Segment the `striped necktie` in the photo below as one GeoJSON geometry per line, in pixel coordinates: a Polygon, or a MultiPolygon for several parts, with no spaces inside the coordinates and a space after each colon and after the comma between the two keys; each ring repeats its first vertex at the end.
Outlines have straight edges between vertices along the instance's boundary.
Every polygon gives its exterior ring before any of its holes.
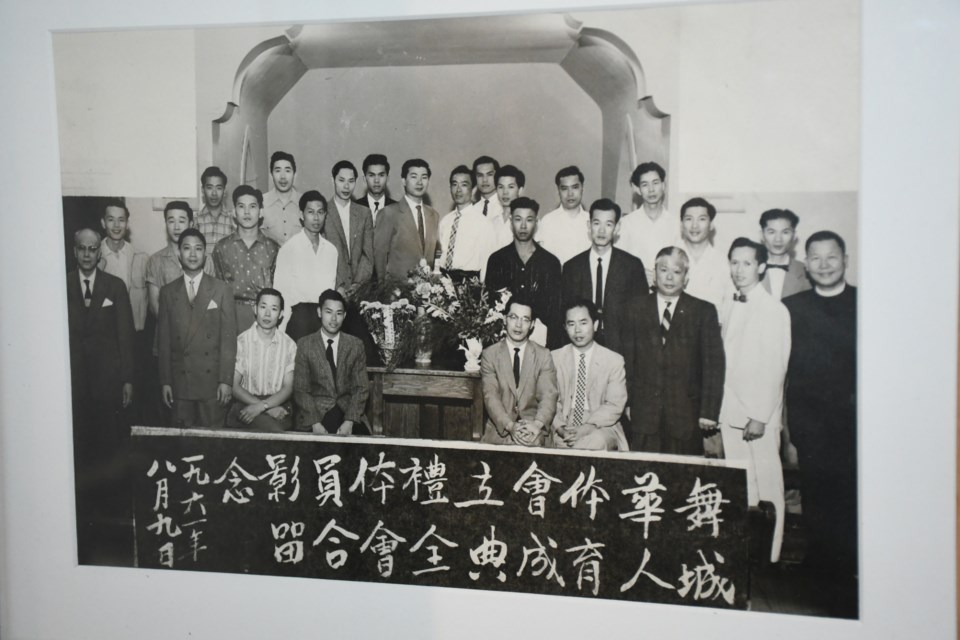
{"type": "Polygon", "coordinates": [[[572,415],[571,426],[577,427],[582,425],[585,410],[586,390],[586,355],[580,352],[577,374],[576,388],[572,415]]]}
{"type": "Polygon", "coordinates": [[[673,302],[667,300],[660,326],[662,342],[665,343],[667,335],[670,329],[672,316],[671,317],[670,306],[673,302]]]}
{"type": "Polygon", "coordinates": [[[458,228],[462,213],[460,209],[458,208],[452,225],[445,263],[444,267],[448,270],[452,268],[454,250],[455,248],[458,228]]]}

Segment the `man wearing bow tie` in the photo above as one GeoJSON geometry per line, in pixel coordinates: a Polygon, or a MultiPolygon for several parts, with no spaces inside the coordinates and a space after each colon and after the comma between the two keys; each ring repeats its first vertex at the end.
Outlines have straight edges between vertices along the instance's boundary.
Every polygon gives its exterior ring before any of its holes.
{"type": "Polygon", "coordinates": [[[796,230],[799,223],[799,217],[788,209],[771,209],[762,213],[760,219],[763,245],[768,249],[769,258],[765,276],[761,282],[764,288],[776,298],[781,300],[799,292],[809,290],[811,286],[803,263],[791,257],[796,241],[796,230]]]}

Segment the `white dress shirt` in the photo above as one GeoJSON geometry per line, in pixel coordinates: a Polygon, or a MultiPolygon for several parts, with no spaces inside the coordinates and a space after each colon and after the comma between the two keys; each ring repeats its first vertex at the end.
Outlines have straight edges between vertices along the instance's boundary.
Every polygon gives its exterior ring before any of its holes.
{"type": "MultiPolygon", "coordinates": [[[[484,278],[487,261],[491,253],[495,250],[493,230],[489,222],[472,204],[461,211],[452,258],[451,269],[482,272],[480,278],[484,278]]],[[[450,245],[450,235],[459,210],[455,209],[441,219],[438,226],[438,237],[441,248],[440,267],[445,268],[450,245]]]]}
{"type": "Polygon", "coordinates": [[[679,246],[680,228],[680,219],[665,208],[663,208],[660,216],[654,221],[649,218],[642,206],[641,208],[623,217],[620,224],[620,233],[616,243],[618,247],[641,259],[645,269],[649,273],[655,269],[655,259],[658,252],[663,248],[669,246],[679,246]]]}
{"type": "Polygon", "coordinates": [[[735,288],[731,279],[729,262],[726,256],[709,243],[699,259],[695,259],[685,242],[679,246],[687,253],[690,260],[688,272],[689,280],[684,290],[690,295],[712,303],[719,309],[724,299],[733,295],[735,288]]]}
{"type": "Polygon", "coordinates": [[[196,275],[191,278],[191,277],[185,273],[183,274],[183,278],[188,296],[189,299],[191,288],[191,282],[192,284],[194,297],[199,291],[200,283],[204,274],[202,270],[196,275]]]}
{"type": "Polygon", "coordinates": [[[284,331],[294,306],[302,302],[316,303],[323,291],[335,288],[338,254],[333,244],[320,236],[316,253],[306,230],[302,230],[280,248],[277,256],[274,280],[274,287],[280,291],[284,298],[286,312],[279,327],[279,331],[284,331]]]}
{"type": "Polygon", "coordinates": [[[384,192],[379,199],[374,198],[368,193],[366,197],[368,206],[371,212],[374,224],[379,213],[382,212],[386,204],[386,196],[384,192]]]}
{"type": "Polygon", "coordinates": [[[424,239],[426,236],[426,231],[425,226],[426,222],[425,213],[423,213],[423,202],[415,202],[410,197],[405,194],[404,198],[410,208],[413,217],[414,227],[419,232],[421,228],[420,221],[417,210],[417,207],[421,207],[421,214],[424,216],[423,221],[423,227],[424,239]]]}
{"type": "Polygon", "coordinates": [[[86,286],[85,281],[89,280],[89,288],[91,295],[91,300],[94,290],[96,276],[97,270],[95,268],[89,276],[84,275],[79,269],[78,272],[80,281],[81,291],[81,296],[85,295],[86,290],[86,286]]]}
{"type": "Polygon", "coordinates": [[[541,216],[537,227],[536,240],[547,250],[558,258],[562,265],[575,256],[591,248],[591,241],[589,232],[590,214],[582,208],[572,213],[560,207],[541,216]]]}

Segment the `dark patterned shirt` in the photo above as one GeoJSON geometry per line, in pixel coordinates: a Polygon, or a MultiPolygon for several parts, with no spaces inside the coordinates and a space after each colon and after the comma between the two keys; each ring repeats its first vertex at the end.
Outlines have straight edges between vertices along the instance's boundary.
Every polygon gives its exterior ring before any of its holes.
{"type": "Polygon", "coordinates": [[[236,300],[254,301],[261,288],[272,286],[276,260],[280,245],[259,231],[258,236],[249,248],[236,232],[217,243],[213,253],[213,261],[217,277],[231,285],[236,300]]]}
{"type": "Polygon", "coordinates": [[[522,295],[530,300],[535,314],[547,328],[547,348],[559,346],[559,336],[557,332],[560,323],[561,301],[561,266],[558,258],[538,245],[526,263],[522,262],[514,242],[492,253],[487,262],[485,278],[486,287],[491,293],[491,298],[496,299],[495,292],[503,288],[509,289],[513,295],[522,295]]]}

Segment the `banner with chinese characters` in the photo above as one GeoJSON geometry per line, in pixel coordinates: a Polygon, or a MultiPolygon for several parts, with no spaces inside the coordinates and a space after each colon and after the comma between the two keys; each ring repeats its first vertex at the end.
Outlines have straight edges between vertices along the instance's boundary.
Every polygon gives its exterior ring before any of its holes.
{"type": "Polygon", "coordinates": [[[247,434],[134,427],[136,549],[139,567],[246,573],[498,590],[745,609],[748,586],[746,472],[718,461],[634,453],[563,452],[462,443],[286,434],[247,434]]]}

